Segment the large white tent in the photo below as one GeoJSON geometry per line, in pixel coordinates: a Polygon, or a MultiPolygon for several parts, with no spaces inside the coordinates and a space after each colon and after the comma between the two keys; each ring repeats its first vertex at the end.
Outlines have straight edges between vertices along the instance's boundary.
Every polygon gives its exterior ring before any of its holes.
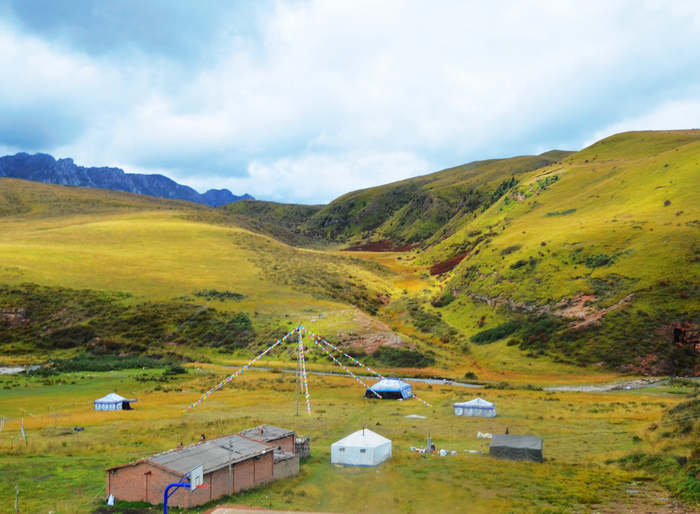
{"type": "Polygon", "coordinates": [[[459,416],[486,417],[496,417],[497,415],[494,403],[486,401],[480,398],[477,398],[471,401],[453,404],[454,415],[459,416]]]}
{"type": "Polygon", "coordinates": [[[331,445],[331,464],[337,464],[359,466],[376,466],[392,456],[392,441],[367,429],[363,429],[352,434],[331,445]]]}
{"type": "Polygon", "coordinates": [[[94,401],[94,410],[100,411],[132,410],[129,404],[138,400],[134,399],[127,399],[115,393],[110,393],[104,397],[94,401]]]}

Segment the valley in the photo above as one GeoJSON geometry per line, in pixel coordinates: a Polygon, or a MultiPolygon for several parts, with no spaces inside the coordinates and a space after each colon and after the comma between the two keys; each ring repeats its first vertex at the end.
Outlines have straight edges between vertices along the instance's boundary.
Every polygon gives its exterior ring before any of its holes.
{"type": "MultiPolygon", "coordinates": [[[[27,493],[27,512],[90,512],[96,507],[107,467],[171,448],[195,434],[221,435],[264,422],[312,436],[312,456],[295,479],[238,494],[229,502],[278,509],[287,506],[336,512],[373,512],[365,505],[381,505],[384,512],[427,512],[437,504],[452,512],[642,512],[675,508],[697,512],[700,469],[698,407],[700,361],[700,130],[623,133],[604,139],[579,152],[552,151],[539,155],[477,162],[375,188],[349,193],[322,207],[244,200],[218,207],[119,192],[0,178],[0,366],[46,365],[38,371],[0,376],[0,416],[10,419],[0,437],[0,512],[7,512],[15,482],[27,493]],[[181,410],[300,323],[386,376],[448,379],[483,387],[478,389],[415,383],[416,394],[432,404],[364,401],[362,388],[345,376],[310,375],[312,414],[294,415],[294,375],[280,372],[297,364],[293,345],[279,348],[258,362],[267,370],[248,371],[186,415],[181,410]],[[365,424],[394,441],[395,456],[379,469],[339,469],[329,463],[330,443],[365,424]],[[545,464],[501,462],[466,450],[482,451],[476,432],[502,433],[506,430],[545,438],[545,464]],[[115,390],[139,398],[137,410],[107,417],[90,409],[93,399],[115,390]],[[451,403],[471,399],[473,393],[497,404],[500,417],[487,420],[453,417],[451,403]],[[668,383],[640,390],[575,391],[556,388],[617,383],[641,378],[672,377],[668,383]],[[440,446],[459,452],[455,458],[422,457],[407,448],[424,444],[429,429],[440,446]],[[85,433],[57,432],[64,421],[45,417],[54,411],[68,415],[85,433]],[[23,418],[29,444],[19,445],[19,420],[23,418]],[[173,366],[184,366],[186,373],[166,375],[173,366]]],[[[307,367],[314,372],[340,371],[321,352],[310,352],[307,367]]]]}

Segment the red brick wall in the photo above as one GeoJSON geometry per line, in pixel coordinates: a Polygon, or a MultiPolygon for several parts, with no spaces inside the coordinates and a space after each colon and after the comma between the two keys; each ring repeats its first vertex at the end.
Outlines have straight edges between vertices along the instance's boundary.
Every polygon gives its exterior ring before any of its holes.
{"type": "Polygon", "coordinates": [[[251,459],[235,464],[233,468],[234,472],[234,492],[250,488],[267,482],[272,480],[274,472],[274,457],[273,452],[269,452],[257,459],[251,459]]]}
{"type": "Polygon", "coordinates": [[[266,483],[273,480],[274,472],[274,452],[270,451],[264,455],[258,460],[256,460],[256,466],[255,473],[256,485],[266,483]]]}
{"type": "Polygon", "coordinates": [[[254,460],[245,460],[247,461],[240,462],[234,465],[233,469],[234,481],[234,491],[237,492],[254,486],[254,460]]]}
{"type": "Polygon", "coordinates": [[[295,453],[295,435],[291,435],[286,437],[269,441],[266,443],[276,448],[280,446],[283,451],[291,453],[295,453]]]}
{"type": "MultiPolygon", "coordinates": [[[[112,493],[117,500],[130,501],[145,501],[155,504],[162,503],[165,488],[171,483],[177,482],[180,477],[153,465],[146,461],[127,466],[111,471],[107,471],[107,496],[112,493]]],[[[182,493],[178,491],[170,498],[174,506],[178,496],[182,502],[182,493]]]]}
{"type": "MultiPolygon", "coordinates": [[[[107,472],[107,496],[112,493],[116,500],[131,501],[146,501],[155,505],[162,503],[165,489],[169,484],[179,482],[180,476],[168,472],[146,461],[107,472]]],[[[191,508],[229,494],[229,477],[228,466],[214,472],[205,474],[204,481],[208,486],[190,492],[188,488],[178,488],[170,498],[168,503],[174,507],[191,508]]],[[[274,462],[273,451],[258,458],[252,458],[233,465],[234,492],[266,483],[272,480],[274,471],[274,462]]]]}
{"type": "Polygon", "coordinates": [[[229,471],[228,466],[207,475],[210,479],[210,483],[212,499],[216,499],[223,496],[229,495],[229,471]]]}

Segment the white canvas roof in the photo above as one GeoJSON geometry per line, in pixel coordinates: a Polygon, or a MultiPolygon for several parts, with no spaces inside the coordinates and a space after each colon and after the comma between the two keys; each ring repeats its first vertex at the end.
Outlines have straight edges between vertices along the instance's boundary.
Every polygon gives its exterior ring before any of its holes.
{"type": "Polygon", "coordinates": [[[468,407],[475,408],[473,407],[492,408],[496,405],[495,404],[487,401],[480,398],[475,399],[470,401],[458,403],[453,404],[453,406],[464,407],[468,407]]]}
{"type": "Polygon", "coordinates": [[[480,398],[475,399],[470,401],[453,404],[454,414],[457,416],[482,417],[496,417],[497,415],[494,403],[489,402],[480,398]]]}
{"type": "Polygon", "coordinates": [[[360,448],[365,448],[376,447],[386,443],[390,443],[392,441],[368,429],[362,429],[338,441],[334,445],[359,447],[360,448]]]}
{"type": "Polygon", "coordinates": [[[102,398],[101,398],[94,401],[94,403],[115,403],[132,402],[136,402],[136,399],[128,399],[121,396],[115,393],[110,393],[102,398]]]}
{"type": "Polygon", "coordinates": [[[350,435],[331,445],[331,463],[358,466],[374,466],[378,465],[385,460],[391,457],[392,453],[392,444],[390,440],[368,429],[364,429],[350,435]]]}

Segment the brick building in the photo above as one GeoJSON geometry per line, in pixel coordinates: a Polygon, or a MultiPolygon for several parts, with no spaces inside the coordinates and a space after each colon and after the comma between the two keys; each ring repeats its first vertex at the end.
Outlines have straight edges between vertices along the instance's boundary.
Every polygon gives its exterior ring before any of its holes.
{"type": "Polygon", "coordinates": [[[299,457],[296,453],[296,432],[286,429],[270,425],[261,425],[256,427],[244,430],[238,434],[260,442],[271,445],[275,448],[274,457],[274,476],[275,480],[295,476],[299,474],[299,457]]]}
{"type": "MultiPolygon", "coordinates": [[[[163,503],[163,496],[166,486],[172,483],[180,482],[182,476],[201,464],[203,465],[205,487],[193,491],[183,488],[178,489],[169,499],[169,505],[185,508],[191,508],[232,493],[267,483],[275,479],[275,451],[278,447],[237,434],[218,438],[179,449],[172,450],[131,463],[107,469],[107,495],[113,494],[116,500],[133,501],[144,501],[155,505],[163,503]]],[[[298,474],[298,457],[296,463],[296,474],[298,474]]],[[[285,472],[283,476],[293,476],[285,472]]]]}
{"type": "Polygon", "coordinates": [[[238,433],[241,435],[257,441],[265,443],[275,447],[279,450],[293,454],[295,453],[295,444],[296,432],[271,425],[261,425],[256,427],[244,430],[238,433]]]}

